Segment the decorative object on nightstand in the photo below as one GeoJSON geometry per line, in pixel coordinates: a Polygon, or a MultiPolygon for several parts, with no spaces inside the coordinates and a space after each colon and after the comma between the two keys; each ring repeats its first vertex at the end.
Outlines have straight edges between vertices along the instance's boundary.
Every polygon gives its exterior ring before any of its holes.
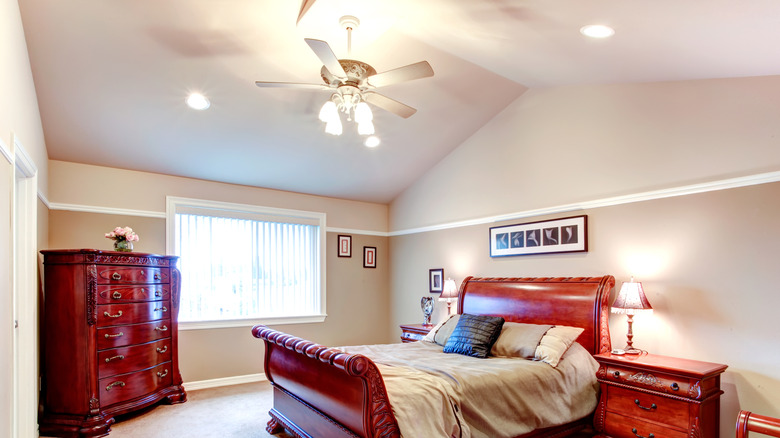
{"type": "Polygon", "coordinates": [[[424,296],[421,300],[421,307],[423,312],[424,318],[424,325],[430,325],[432,311],[433,313],[434,303],[433,298],[429,296],[424,296]]]}
{"type": "Polygon", "coordinates": [[[414,342],[418,341],[422,339],[433,329],[434,325],[430,324],[405,324],[400,326],[402,331],[401,340],[405,343],[414,342]]]}
{"type": "Polygon", "coordinates": [[[597,375],[600,386],[600,400],[594,416],[594,426],[599,437],[607,436],[613,438],[655,437],[661,438],[678,437],[718,438],[719,434],[720,396],[723,392],[720,387],[720,377],[727,365],[648,354],[640,356],[624,356],[604,353],[593,356],[600,363],[597,375]]]}
{"type": "Polygon", "coordinates": [[[623,283],[618,295],[612,305],[611,312],[618,314],[626,314],[628,323],[627,340],[627,344],[624,350],[624,354],[642,354],[642,350],[634,348],[632,340],[633,336],[632,326],[633,322],[633,316],[640,312],[652,312],[652,308],[645,295],[642,286],[641,282],[635,282],[632,276],[631,281],[623,283]]]}
{"type": "Polygon", "coordinates": [[[448,278],[444,283],[443,290],[439,300],[446,301],[447,305],[447,315],[451,315],[451,305],[453,301],[457,301],[458,297],[458,290],[454,280],[448,278]]]}

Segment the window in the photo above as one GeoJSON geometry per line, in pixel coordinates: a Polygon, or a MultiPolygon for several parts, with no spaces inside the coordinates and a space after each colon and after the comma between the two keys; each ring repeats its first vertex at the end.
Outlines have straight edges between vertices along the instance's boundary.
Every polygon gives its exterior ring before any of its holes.
{"type": "Polygon", "coordinates": [[[325,316],[325,214],[192,199],[168,197],[167,217],[168,239],[168,252],[180,257],[178,265],[182,275],[179,320],[182,329],[245,326],[261,323],[322,322],[325,316]]]}

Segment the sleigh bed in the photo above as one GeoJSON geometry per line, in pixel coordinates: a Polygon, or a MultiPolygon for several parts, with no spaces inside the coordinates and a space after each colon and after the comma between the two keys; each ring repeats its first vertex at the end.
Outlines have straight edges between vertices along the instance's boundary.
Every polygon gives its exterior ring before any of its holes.
{"type": "MultiPolygon", "coordinates": [[[[265,374],[273,387],[274,401],[266,431],[273,434],[284,431],[296,437],[401,437],[399,406],[390,405],[399,401],[393,393],[396,384],[388,370],[405,369],[393,366],[391,346],[379,346],[382,353],[377,356],[351,353],[349,348],[329,348],[259,325],[252,329],[253,335],[265,342],[265,374]],[[373,360],[368,357],[391,357],[389,365],[380,360],[373,360]]],[[[609,351],[611,347],[608,325],[608,299],[615,281],[613,276],[575,278],[486,278],[468,277],[462,282],[459,293],[458,314],[501,316],[506,322],[583,328],[576,340],[587,359],[592,355],[609,351]]],[[[520,437],[563,437],[574,433],[591,423],[595,400],[585,414],[575,419],[567,419],[565,423],[542,427],[516,435],[520,437]]],[[[398,348],[426,349],[425,341],[417,344],[392,344],[398,348]]],[[[354,347],[357,352],[375,351],[370,347],[354,347]]],[[[492,401],[498,396],[493,393],[482,396],[492,401]]],[[[416,435],[407,429],[403,435],[407,438],[416,435]]],[[[474,361],[499,361],[503,359],[488,358],[474,361]]],[[[485,369],[488,362],[475,362],[485,369]]],[[[517,382],[511,382],[506,387],[515,387],[517,382]]],[[[442,358],[459,355],[441,354],[442,358]]],[[[541,363],[539,367],[550,367],[541,363]]]]}

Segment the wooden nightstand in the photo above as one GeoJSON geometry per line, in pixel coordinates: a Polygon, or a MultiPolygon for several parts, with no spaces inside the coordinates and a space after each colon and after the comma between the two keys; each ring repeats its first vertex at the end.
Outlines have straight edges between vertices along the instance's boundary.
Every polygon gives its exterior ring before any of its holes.
{"type": "Polygon", "coordinates": [[[406,324],[404,325],[400,325],[402,332],[401,339],[403,343],[411,342],[415,342],[421,340],[424,336],[428,334],[430,330],[435,326],[431,324],[406,324]]]}
{"type": "Polygon", "coordinates": [[[619,438],[653,437],[662,438],[714,438],[719,436],[720,396],[723,392],[720,387],[720,376],[727,367],[726,365],[649,354],[638,356],[624,355],[620,356],[607,353],[594,356],[600,365],[597,375],[600,386],[600,400],[594,418],[594,426],[598,435],[619,438]]]}

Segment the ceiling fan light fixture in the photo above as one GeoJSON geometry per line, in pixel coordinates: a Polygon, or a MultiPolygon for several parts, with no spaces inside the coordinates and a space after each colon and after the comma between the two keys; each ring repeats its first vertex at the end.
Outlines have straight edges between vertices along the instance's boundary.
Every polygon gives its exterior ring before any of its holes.
{"type": "Polygon", "coordinates": [[[319,120],[328,123],[339,118],[338,114],[338,110],[336,104],[332,101],[327,101],[322,107],[319,113],[319,120]]]}
{"type": "Polygon", "coordinates": [[[329,134],[338,136],[342,134],[343,130],[342,124],[338,116],[336,119],[328,121],[325,128],[325,132],[329,134]]]}
{"type": "Polygon", "coordinates": [[[366,147],[373,148],[378,146],[381,142],[381,141],[378,137],[374,136],[370,136],[365,140],[364,144],[366,147]]]}
{"type": "Polygon", "coordinates": [[[580,33],[586,36],[593,38],[606,38],[610,37],[614,35],[615,31],[614,29],[605,25],[596,24],[592,25],[587,25],[580,28],[580,33]]]}
{"type": "Polygon", "coordinates": [[[362,101],[356,105],[355,110],[355,121],[361,124],[365,122],[370,122],[373,120],[373,116],[372,112],[370,108],[366,102],[362,101]]]}
{"type": "Polygon", "coordinates": [[[375,129],[372,121],[369,120],[361,122],[358,122],[358,133],[361,135],[372,135],[375,133],[375,129]]]}

